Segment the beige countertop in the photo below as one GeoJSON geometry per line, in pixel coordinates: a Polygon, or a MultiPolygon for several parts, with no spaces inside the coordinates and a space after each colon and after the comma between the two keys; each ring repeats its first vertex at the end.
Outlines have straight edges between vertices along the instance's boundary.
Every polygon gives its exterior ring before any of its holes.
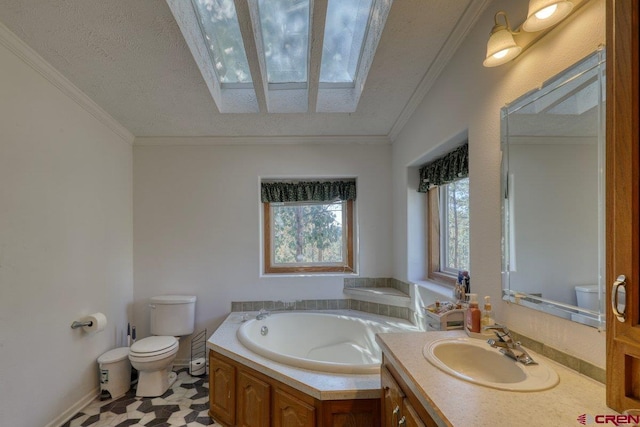
{"type": "Polygon", "coordinates": [[[430,341],[447,337],[456,337],[467,336],[462,330],[448,332],[425,332],[378,334],[377,340],[387,358],[398,370],[404,380],[438,425],[459,427],[476,426],[579,426],[578,417],[585,414],[587,424],[592,423],[597,415],[618,414],[606,406],[604,385],[540,355],[533,352],[529,352],[535,360],[543,360],[558,373],[560,380],[558,385],[548,390],[533,392],[518,392],[498,390],[474,384],[454,377],[438,369],[425,359],[422,353],[424,346],[430,341]]]}

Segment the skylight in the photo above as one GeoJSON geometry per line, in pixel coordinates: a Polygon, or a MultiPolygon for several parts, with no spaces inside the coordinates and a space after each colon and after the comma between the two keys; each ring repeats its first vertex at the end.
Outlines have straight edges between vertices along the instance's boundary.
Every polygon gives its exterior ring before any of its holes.
{"type": "Polygon", "coordinates": [[[309,0],[249,0],[237,3],[233,0],[166,0],[179,26],[220,112],[227,113],[257,112],[284,113],[308,112],[310,108],[318,112],[355,112],[357,107],[367,76],[393,0],[333,0],[313,2],[309,0]]]}
{"type": "Polygon", "coordinates": [[[208,51],[211,56],[214,70],[221,84],[251,83],[251,77],[246,53],[233,0],[192,0],[193,6],[197,13],[201,31],[208,47],[208,51]]]}
{"type": "Polygon", "coordinates": [[[264,53],[267,72],[267,80],[268,84],[291,83],[306,83],[308,78],[309,27],[310,29],[309,0],[258,0],[258,8],[264,53]]]}
{"type": "Polygon", "coordinates": [[[348,83],[352,86],[355,82],[357,68],[359,63],[366,34],[373,0],[329,0],[325,25],[320,78],[320,83],[348,83]]]}

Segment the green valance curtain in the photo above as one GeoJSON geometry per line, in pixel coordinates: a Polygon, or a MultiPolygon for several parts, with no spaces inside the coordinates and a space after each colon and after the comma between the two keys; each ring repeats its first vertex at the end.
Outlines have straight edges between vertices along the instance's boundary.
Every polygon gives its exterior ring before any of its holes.
{"type": "Polygon", "coordinates": [[[295,182],[262,182],[261,187],[261,202],[266,203],[293,202],[316,201],[355,200],[356,196],[356,184],[355,180],[341,180],[339,181],[325,181],[295,182]]]}
{"type": "Polygon", "coordinates": [[[419,170],[420,180],[418,188],[418,192],[422,192],[426,193],[431,188],[435,186],[443,185],[468,176],[469,167],[468,164],[468,143],[465,144],[440,158],[424,166],[419,170]]]}

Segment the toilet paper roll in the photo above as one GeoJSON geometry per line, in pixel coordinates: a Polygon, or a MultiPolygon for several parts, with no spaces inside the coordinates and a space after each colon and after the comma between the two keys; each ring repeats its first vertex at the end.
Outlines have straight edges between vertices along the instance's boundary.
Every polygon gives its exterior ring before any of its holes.
{"type": "Polygon", "coordinates": [[[205,374],[206,364],[206,362],[204,358],[199,358],[192,360],[190,363],[189,370],[189,374],[193,376],[199,376],[205,374]]]}
{"type": "Polygon", "coordinates": [[[88,333],[98,332],[103,331],[107,324],[106,316],[102,313],[98,312],[84,317],[79,321],[84,322],[91,322],[91,326],[84,326],[83,330],[88,333]]]}

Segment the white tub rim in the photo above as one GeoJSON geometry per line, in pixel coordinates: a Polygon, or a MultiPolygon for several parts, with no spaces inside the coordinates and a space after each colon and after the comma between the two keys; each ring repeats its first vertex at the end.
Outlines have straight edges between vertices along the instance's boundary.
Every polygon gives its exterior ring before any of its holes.
{"type": "MultiPolygon", "coordinates": [[[[248,335],[247,331],[252,324],[259,321],[254,317],[238,327],[236,334],[238,341],[249,350],[274,362],[281,363],[295,369],[296,368],[305,369],[333,374],[353,374],[357,375],[368,374],[379,374],[381,365],[381,361],[370,363],[355,364],[351,363],[344,363],[304,358],[289,354],[277,352],[258,344],[248,335]]],[[[373,322],[380,325],[392,328],[400,332],[403,328],[407,328],[407,324],[401,323],[395,325],[390,321],[394,318],[383,319],[378,315],[373,315],[374,317],[351,314],[346,314],[342,311],[331,312],[331,310],[323,311],[296,310],[271,313],[269,317],[274,316],[285,316],[288,314],[315,316],[322,317],[329,316],[337,318],[345,318],[351,321],[366,322],[373,322]]]]}

